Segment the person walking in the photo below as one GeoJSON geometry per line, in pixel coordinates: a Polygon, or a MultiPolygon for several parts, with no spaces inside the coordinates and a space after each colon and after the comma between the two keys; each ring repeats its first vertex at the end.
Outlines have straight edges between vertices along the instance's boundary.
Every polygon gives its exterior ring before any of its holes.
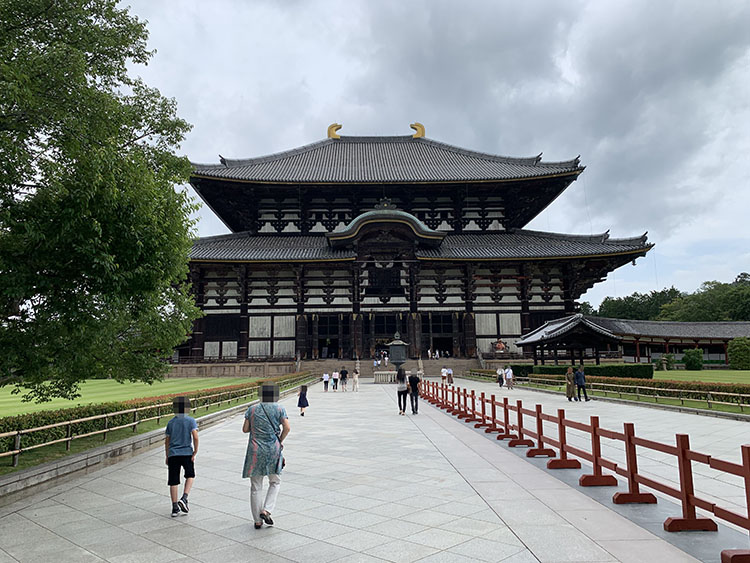
{"type": "Polygon", "coordinates": [[[352,391],[354,392],[358,392],[359,390],[359,377],[360,373],[358,368],[355,368],[353,372],[353,387],[352,391]]]}
{"type": "Polygon", "coordinates": [[[414,415],[418,414],[419,385],[421,381],[420,377],[416,374],[411,371],[410,370],[408,380],[408,385],[411,405],[412,413],[414,415]]]}
{"type": "Polygon", "coordinates": [[[406,376],[405,372],[403,368],[399,368],[397,372],[396,380],[397,386],[397,390],[399,410],[399,415],[405,415],[406,403],[408,390],[407,389],[407,383],[406,376]]]}
{"type": "Polygon", "coordinates": [[[301,385],[298,394],[298,408],[300,408],[300,415],[303,416],[305,415],[305,409],[310,406],[307,397],[307,385],[301,385]]]}
{"type": "Polygon", "coordinates": [[[448,369],[447,367],[447,381],[448,385],[453,385],[454,383],[453,374],[454,376],[453,370],[450,366],[448,369]]]}
{"type": "Polygon", "coordinates": [[[502,388],[505,378],[505,372],[502,366],[496,370],[497,377],[497,381],[499,385],[500,388],[502,388]]]}
{"type": "Polygon", "coordinates": [[[565,375],[566,385],[566,396],[569,401],[579,401],[575,396],[575,376],[572,365],[571,367],[568,367],[565,375]]]}
{"type": "Polygon", "coordinates": [[[447,381],[447,376],[448,370],[446,366],[444,365],[441,370],[441,381],[443,385],[445,385],[447,381]]]}
{"type": "Polygon", "coordinates": [[[581,401],[581,392],[582,390],[586,401],[591,401],[587,394],[585,374],[583,365],[580,365],[578,369],[575,373],[575,381],[577,388],[577,397],[578,401],[581,401]]]}
{"type": "Polygon", "coordinates": [[[506,385],[509,390],[512,390],[514,386],[514,376],[513,371],[509,364],[505,366],[505,372],[504,370],[505,375],[506,385]]]}
{"type": "Polygon", "coordinates": [[[328,392],[330,376],[330,374],[326,372],[324,372],[322,378],[324,386],[324,392],[328,392]]]}
{"type": "Polygon", "coordinates": [[[271,515],[275,506],[280,486],[280,475],[284,466],[283,443],[290,431],[290,425],[285,408],[278,403],[279,387],[275,384],[262,384],[260,391],[261,402],[250,406],[245,413],[242,431],[249,436],[242,474],[242,478],[250,478],[250,503],[255,529],[260,529],[264,523],[274,525],[271,515]],[[263,496],[263,484],[264,476],[268,478],[269,486],[264,500],[263,496]]]}
{"type": "Polygon", "coordinates": [[[342,367],[339,373],[340,373],[340,379],[342,390],[342,392],[346,392],[347,390],[348,373],[348,369],[347,371],[343,365],[342,367]]]}
{"type": "Polygon", "coordinates": [[[335,393],[337,391],[340,375],[338,371],[334,370],[331,375],[332,381],[332,389],[335,393]]]}

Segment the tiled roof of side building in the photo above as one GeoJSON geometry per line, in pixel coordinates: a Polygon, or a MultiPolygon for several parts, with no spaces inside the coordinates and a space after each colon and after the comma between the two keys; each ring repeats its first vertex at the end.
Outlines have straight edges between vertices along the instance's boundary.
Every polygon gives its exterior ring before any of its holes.
{"type": "Polygon", "coordinates": [[[708,338],[725,339],[730,339],[738,337],[750,337],[750,322],[682,322],[637,320],[606,318],[588,316],[586,319],[599,325],[616,334],[632,336],[648,336],[662,338],[704,339],[708,338]]]}
{"type": "MultiPolygon", "coordinates": [[[[496,260],[615,255],[632,253],[634,257],[646,252],[653,246],[646,242],[645,236],[629,239],[609,239],[607,235],[567,235],[534,231],[517,230],[512,232],[486,232],[474,234],[447,234],[439,248],[418,248],[417,258],[430,259],[474,260],[492,259],[496,260]]],[[[291,236],[265,235],[250,235],[246,232],[198,239],[190,252],[190,259],[202,261],[282,261],[351,260],[357,255],[351,250],[330,248],[324,234],[291,236]]]]}
{"type": "Polygon", "coordinates": [[[562,162],[542,162],[541,155],[527,158],[512,158],[468,150],[422,137],[400,136],[366,137],[342,136],[338,139],[327,139],[290,150],[256,158],[242,159],[221,159],[221,164],[194,164],[194,176],[254,182],[285,183],[405,183],[510,180],[580,173],[583,169],[578,158],[562,162]]]}

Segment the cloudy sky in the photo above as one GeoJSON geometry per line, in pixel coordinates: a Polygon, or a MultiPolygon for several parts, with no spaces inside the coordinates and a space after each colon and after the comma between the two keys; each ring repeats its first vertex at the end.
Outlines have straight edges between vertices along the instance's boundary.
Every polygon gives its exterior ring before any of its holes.
{"type": "MultiPolygon", "coordinates": [[[[181,148],[193,162],[218,162],[218,154],[236,158],[258,156],[321,140],[331,122],[343,123],[342,135],[410,135],[409,122],[422,122],[430,138],[467,148],[509,156],[543,155],[544,160],[565,160],[580,154],[587,171],[528,227],[571,234],[610,231],[613,238],[647,233],[657,247],[633,266],[622,267],[582,297],[597,305],[606,295],[621,296],[671,286],[692,292],[705,280],[729,281],[750,266],[750,2],[689,0],[631,1],[572,0],[547,2],[402,0],[339,1],[259,0],[166,1],[136,0],[124,3],[149,24],[151,47],[157,51],[150,65],[132,70],[179,104],[179,114],[195,126],[181,148]]],[[[200,211],[199,236],[227,232],[206,207],[200,211]]]]}

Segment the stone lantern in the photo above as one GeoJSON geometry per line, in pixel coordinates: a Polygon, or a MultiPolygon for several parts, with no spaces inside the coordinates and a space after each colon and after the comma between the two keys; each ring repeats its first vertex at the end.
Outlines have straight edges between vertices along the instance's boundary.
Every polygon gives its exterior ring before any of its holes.
{"type": "Polygon", "coordinates": [[[407,351],[408,343],[404,342],[400,339],[400,333],[396,332],[394,335],[394,340],[388,344],[389,348],[389,360],[394,366],[397,371],[407,360],[407,351]]]}

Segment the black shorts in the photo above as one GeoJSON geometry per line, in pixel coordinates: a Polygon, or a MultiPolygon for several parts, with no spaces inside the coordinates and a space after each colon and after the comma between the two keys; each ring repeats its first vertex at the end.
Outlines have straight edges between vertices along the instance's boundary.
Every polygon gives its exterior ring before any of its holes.
{"type": "Polygon", "coordinates": [[[182,456],[172,456],[168,457],[168,486],[175,486],[180,484],[180,469],[184,467],[184,475],[185,479],[195,477],[194,463],[191,455],[186,455],[182,456]]]}

